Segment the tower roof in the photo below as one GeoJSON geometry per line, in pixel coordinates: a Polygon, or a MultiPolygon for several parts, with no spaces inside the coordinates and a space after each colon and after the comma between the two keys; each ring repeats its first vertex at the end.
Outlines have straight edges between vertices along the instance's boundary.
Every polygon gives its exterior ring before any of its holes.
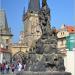
{"type": "Polygon", "coordinates": [[[40,9],[40,0],[29,0],[28,10],[29,12],[33,11],[34,12],[38,12],[40,9]]]}
{"type": "Polygon", "coordinates": [[[10,35],[11,35],[11,32],[9,27],[8,29],[7,17],[6,19],[6,14],[4,10],[0,10],[0,30],[1,34],[10,35]]]}
{"type": "Polygon", "coordinates": [[[69,33],[75,33],[75,27],[71,26],[67,25],[69,26],[66,26],[66,28],[69,33]]]}

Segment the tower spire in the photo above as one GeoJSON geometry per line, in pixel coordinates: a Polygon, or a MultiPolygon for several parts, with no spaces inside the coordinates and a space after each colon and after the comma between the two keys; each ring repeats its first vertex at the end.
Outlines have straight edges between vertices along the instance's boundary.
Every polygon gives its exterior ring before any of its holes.
{"type": "Polygon", "coordinates": [[[26,15],[25,11],[25,7],[24,6],[23,13],[23,22],[25,19],[25,13],[26,15]]]}
{"type": "Polygon", "coordinates": [[[24,6],[23,12],[23,16],[25,16],[25,8],[24,6]]]}
{"type": "Polygon", "coordinates": [[[0,0],[0,11],[2,8],[2,1],[0,0]]]}
{"type": "Polygon", "coordinates": [[[4,10],[0,10],[0,29],[1,29],[3,34],[5,34],[10,35],[11,33],[9,29],[7,19],[6,14],[4,10]]]}
{"type": "Polygon", "coordinates": [[[29,0],[28,11],[31,12],[31,11],[35,12],[39,11],[40,7],[40,0],[29,0]]]}
{"type": "Polygon", "coordinates": [[[24,6],[23,13],[24,15],[25,13],[25,8],[24,6]]]}

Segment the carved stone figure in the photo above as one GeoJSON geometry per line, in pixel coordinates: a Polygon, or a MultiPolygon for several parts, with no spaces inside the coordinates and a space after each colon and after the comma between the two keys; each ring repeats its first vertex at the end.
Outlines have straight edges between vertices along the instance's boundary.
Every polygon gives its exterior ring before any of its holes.
{"type": "Polygon", "coordinates": [[[47,6],[47,1],[46,3],[47,0],[43,0],[42,2],[42,6],[43,8],[46,4],[47,6]]]}
{"type": "Polygon", "coordinates": [[[34,48],[29,49],[32,51],[29,53],[29,59],[28,57],[29,64],[28,62],[29,65],[28,70],[31,71],[37,72],[38,71],[65,71],[64,62],[64,61],[61,54],[58,53],[57,44],[57,38],[56,34],[51,27],[50,22],[50,9],[48,7],[46,0],[43,0],[42,3],[42,7],[39,12],[39,24],[41,28],[42,32],[42,35],[40,39],[37,40],[39,41],[36,41],[34,48]]]}

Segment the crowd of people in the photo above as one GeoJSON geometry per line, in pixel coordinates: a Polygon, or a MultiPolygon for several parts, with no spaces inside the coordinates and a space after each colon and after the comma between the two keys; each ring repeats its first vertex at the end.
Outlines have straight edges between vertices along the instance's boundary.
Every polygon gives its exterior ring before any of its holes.
{"type": "Polygon", "coordinates": [[[25,68],[26,64],[21,64],[23,63],[19,62],[17,64],[11,63],[13,64],[10,64],[6,62],[7,63],[4,63],[0,64],[0,72],[4,74],[5,73],[10,73],[10,72],[14,73],[15,71],[19,72],[23,70],[25,70],[25,68]]]}

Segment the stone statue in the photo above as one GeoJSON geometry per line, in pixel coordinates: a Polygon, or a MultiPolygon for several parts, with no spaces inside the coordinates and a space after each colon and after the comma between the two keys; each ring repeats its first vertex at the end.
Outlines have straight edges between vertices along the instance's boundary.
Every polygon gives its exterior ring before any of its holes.
{"type": "Polygon", "coordinates": [[[50,22],[50,9],[48,7],[46,0],[43,0],[42,3],[42,7],[39,12],[39,24],[41,28],[42,32],[42,34],[41,38],[36,41],[34,48],[31,48],[29,53],[28,56],[28,63],[27,63],[29,66],[27,70],[28,71],[32,71],[36,72],[41,71],[65,71],[64,62],[64,60],[61,54],[59,52],[58,54],[57,43],[57,38],[56,34],[51,27],[50,22]]]}
{"type": "MultiPolygon", "coordinates": [[[[50,33],[50,10],[47,5],[48,4],[44,5],[43,6],[40,10],[39,13],[39,17],[40,25],[42,32],[43,35],[48,35],[46,34],[50,33]]],[[[45,1],[46,0],[44,0],[44,1],[45,1]]]]}

